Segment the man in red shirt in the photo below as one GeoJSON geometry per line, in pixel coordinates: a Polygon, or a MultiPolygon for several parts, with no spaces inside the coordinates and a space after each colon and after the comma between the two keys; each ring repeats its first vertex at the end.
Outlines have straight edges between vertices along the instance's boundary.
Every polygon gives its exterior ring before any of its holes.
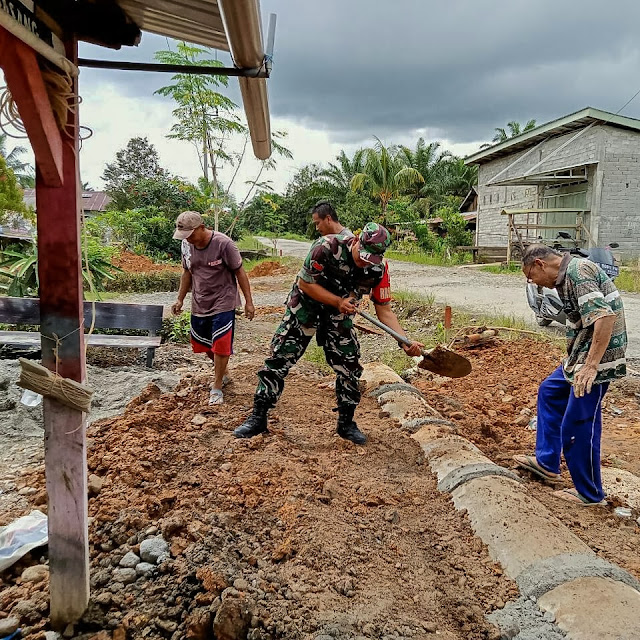
{"type": "Polygon", "coordinates": [[[223,386],[227,380],[226,375],[229,358],[232,352],[235,317],[235,310],[241,303],[238,288],[239,284],[245,299],[245,317],[253,319],[255,311],[248,277],[242,265],[242,258],[234,242],[226,235],[206,228],[199,212],[185,211],[178,216],[173,238],[182,240],[182,263],[183,269],[176,303],[171,308],[176,315],[181,312],[185,296],[191,290],[192,294],[191,313],[191,343],[194,353],[206,353],[214,362],[215,378],[211,390],[209,403],[215,405],[223,403],[223,386]]]}

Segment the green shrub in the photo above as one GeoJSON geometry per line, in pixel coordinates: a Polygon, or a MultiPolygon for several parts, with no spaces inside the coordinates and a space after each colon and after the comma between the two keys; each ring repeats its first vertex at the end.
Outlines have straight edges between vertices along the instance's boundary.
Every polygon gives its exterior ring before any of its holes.
{"type": "Polygon", "coordinates": [[[106,290],[115,292],[126,293],[138,293],[161,292],[177,291],[179,288],[181,273],[167,270],[147,273],[131,273],[125,272],[119,273],[110,281],[106,283],[106,290]]]}
{"type": "Polygon", "coordinates": [[[163,342],[170,342],[184,344],[190,342],[190,319],[191,315],[189,311],[184,311],[178,316],[174,316],[164,319],[162,325],[160,332],[163,342]]]}

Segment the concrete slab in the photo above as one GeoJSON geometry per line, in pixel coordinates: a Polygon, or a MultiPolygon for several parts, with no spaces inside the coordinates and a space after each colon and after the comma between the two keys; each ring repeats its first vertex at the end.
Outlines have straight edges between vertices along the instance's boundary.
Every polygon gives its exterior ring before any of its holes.
{"type": "Polygon", "coordinates": [[[555,616],[555,622],[567,635],[570,640],[640,640],[640,593],[627,585],[607,578],[597,578],[585,577],[561,585],[539,598],[538,604],[541,609],[552,612],[555,616]]]}
{"type": "Polygon", "coordinates": [[[382,395],[390,391],[404,391],[422,397],[422,393],[415,387],[409,384],[405,383],[390,383],[388,384],[384,384],[374,389],[368,393],[369,396],[378,399],[382,395]]]}
{"type": "Polygon", "coordinates": [[[451,428],[457,425],[451,421],[445,419],[434,417],[429,417],[427,418],[415,418],[402,421],[401,425],[402,429],[414,433],[418,432],[420,429],[426,426],[438,426],[445,427],[445,429],[440,429],[439,432],[451,432],[451,428]]]}
{"type": "Polygon", "coordinates": [[[635,590],[640,591],[640,582],[633,576],[623,569],[594,554],[562,554],[532,564],[518,576],[517,583],[522,597],[528,598],[532,597],[536,599],[562,584],[584,577],[591,577],[610,578],[628,585],[635,590]]]}
{"type": "Polygon", "coordinates": [[[519,482],[522,481],[514,472],[510,470],[492,463],[473,463],[454,469],[441,480],[438,483],[438,489],[442,492],[450,493],[459,486],[474,479],[491,475],[507,477],[519,482]]]}
{"type": "Polygon", "coordinates": [[[403,379],[385,364],[378,362],[364,364],[362,375],[360,381],[366,393],[384,384],[397,383],[404,383],[403,379]]]}
{"type": "Polygon", "coordinates": [[[393,390],[388,390],[381,394],[377,397],[378,405],[383,406],[392,402],[399,402],[408,398],[413,401],[415,399],[423,406],[428,407],[429,405],[419,392],[409,392],[404,389],[395,389],[393,390]]]}
{"type": "Polygon", "coordinates": [[[445,433],[440,426],[426,426],[412,436],[420,445],[427,459],[433,456],[441,455],[447,452],[462,450],[472,451],[481,456],[484,454],[471,442],[460,436],[445,433]]]}
{"type": "Polygon", "coordinates": [[[607,496],[616,497],[621,501],[636,509],[640,509],[640,478],[637,476],[625,470],[606,467],[602,469],[602,475],[603,487],[607,496]]]}
{"type": "Polygon", "coordinates": [[[382,406],[382,413],[387,416],[400,422],[413,418],[426,417],[424,416],[434,415],[434,411],[423,398],[411,394],[395,391],[386,393],[383,397],[388,397],[388,399],[382,406]]]}
{"type": "Polygon", "coordinates": [[[488,547],[491,557],[501,564],[508,576],[515,579],[528,567],[541,560],[565,553],[594,554],[591,550],[575,536],[543,506],[527,494],[525,489],[517,482],[508,478],[496,476],[488,476],[469,481],[454,490],[452,496],[456,508],[467,511],[473,529],[488,547]]]}

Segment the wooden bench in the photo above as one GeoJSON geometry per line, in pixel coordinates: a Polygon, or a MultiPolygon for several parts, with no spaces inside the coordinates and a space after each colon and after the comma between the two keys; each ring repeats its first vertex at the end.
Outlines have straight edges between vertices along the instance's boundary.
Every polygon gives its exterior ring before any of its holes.
{"type": "MultiPolygon", "coordinates": [[[[163,305],[147,305],[101,302],[96,302],[94,327],[104,329],[133,329],[146,330],[149,334],[145,336],[111,335],[95,334],[85,335],[86,344],[90,346],[99,346],[129,348],[147,348],[146,366],[152,366],[156,348],[161,344],[161,338],[157,334],[162,325],[163,305]]],[[[0,323],[13,324],[40,325],[39,298],[30,298],[0,297],[0,323]]],[[[0,345],[9,345],[40,348],[42,335],[38,332],[16,331],[0,331],[0,345]]],[[[84,302],[84,326],[86,331],[91,325],[93,314],[93,306],[91,302],[84,302]]]]}

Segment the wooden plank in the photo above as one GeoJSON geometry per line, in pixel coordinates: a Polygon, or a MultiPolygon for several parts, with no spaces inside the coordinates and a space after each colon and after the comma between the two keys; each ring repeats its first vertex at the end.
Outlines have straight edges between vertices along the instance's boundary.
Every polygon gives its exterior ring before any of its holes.
{"type": "MultiPolygon", "coordinates": [[[[158,330],[162,327],[163,305],[143,305],[123,303],[95,302],[95,326],[102,328],[141,329],[158,330]]],[[[85,327],[90,326],[93,309],[93,303],[85,301],[84,306],[85,327]]]]}
{"type": "MultiPolygon", "coordinates": [[[[42,364],[63,376],[81,382],[86,381],[86,371],[83,327],[83,297],[81,264],[80,211],[77,197],[78,181],[78,104],[76,79],[74,84],[67,127],[68,138],[62,148],[63,186],[52,187],[45,177],[41,163],[36,155],[36,190],[39,266],[42,364]],[[59,339],[57,344],[52,338],[57,335],[59,339]]],[[[78,620],[86,609],[89,598],[89,555],[87,509],[87,474],[84,414],[69,408],[52,399],[44,399],[46,485],[49,498],[50,616],[52,628],[59,630],[78,620]]],[[[66,54],[72,62],[77,63],[77,41],[71,40],[66,43],[66,54]]]]}
{"type": "Polygon", "coordinates": [[[40,325],[40,316],[39,299],[35,298],[26,298],[0,297],[0,322],[11,324],[29,324],[40,325]]]}
{"type": "MultiPolygon", "coordinates": [[[[93,334],[85,336],[86,342],[89,346],[119,347],[126,348],[155,348],[160,346],[161,342],[161,337],[157,336],[130,336],[112,335],[93,334]]],[[[0,344],[4,344],[20,346],[40,347],[41,343],[41,334],[37,332],[7,331],[0,331],[0,344]]]]}
{"type": "Polygon", "coordinates": [[[46,184],[53,187],[62,185],[63,180],[62,157],[62,137],[55,120],[35,52],[23,42],[0,26],[0,61],[8,87],[17,106],[23,123],[28,134],[31,145],[43,179],[46,184]]]}

